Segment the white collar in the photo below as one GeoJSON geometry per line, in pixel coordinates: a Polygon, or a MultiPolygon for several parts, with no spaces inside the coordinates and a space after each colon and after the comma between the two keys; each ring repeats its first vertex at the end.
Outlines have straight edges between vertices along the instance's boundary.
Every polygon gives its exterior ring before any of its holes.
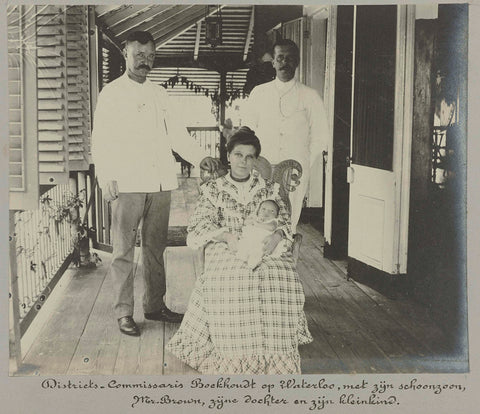
{"type": "Polygon", "coordinates": [[[127,71],[127,69],[122,76],[123,77],[125,82],[127,83],[132,87],[141,88],[148,84],[150,82],[148,78],[142,83],[137,82],[129,77],[127,71]]]}
{"type": "Polygon", "coordinates": [[[294,77],[290,80],[286,82],[284,82],[278,79],[278,77],[276,77],[274,81],[275,83],[275,85],[279,91],[283,92],[289,90],[295,85],[296,81],[295,77],[294,77]]]}

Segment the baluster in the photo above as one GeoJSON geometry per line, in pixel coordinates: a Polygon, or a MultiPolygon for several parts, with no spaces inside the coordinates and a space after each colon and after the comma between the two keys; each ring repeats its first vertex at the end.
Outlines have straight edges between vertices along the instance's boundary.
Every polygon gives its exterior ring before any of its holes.
{"type": "Polygon", "coordinates": [[[15,231],[17,239],[16,242],[17,265],[18,281],[18,291],[19,305],[20,319],[23,317],[24,307],[21,305],[25,303],[26,289],[26,285],[25,281],[26,269],[25,246],[24,227],[24,212],[16,212],[15,215],[15,231]]]}
{"type": "Polygon", "coordinates": [[[28,288],[27,293],[29,301],[27,304],[27,308],[29,308],[34,299],[34,289],[33,285],[34,277],[34,273],[32,269],[32,262],[34,262],[34,253],[32,239],[32,232],[33,212],[28,210],[28,215],[29,217],[26,228],[27,232],[26,234],[28,254],[27,258],[28,262],[28,271],[27,284],[28,288]]]}
{"type": "Polygon", "coordinates": [[[41,253],[40,246],[40,233],[39,233],[41,221],[40,218],[40,212],[38,208],[34,213],[34,221],[33,225],[34,231],[33,235],[34,237],[34,252],[35,256],[36,270],[34,274],[34,284],[35,298],[37,298],[41,291],[40,287],[41,283],[41,253]]]}
{"type": "MultiPolygon", "coordinates": [[[[47,236],[45,240],[46,242],[46,250],[45,261],[46,273],[47,277],[43,284],[44,285],[52,273],[53,264],[52,263],[52,256],[53,252],[52,243],[52,238],[55,237],[55,220],[52,218],[48,218],[47,224],[48,230],[47,236]]],[[[55,195],[55,191],[51,193],[52,202],[58,205],[58,199],[55,195]]]]}
{"type": "Polygon", "coordinates": [[[46,257],[46,236],[47,238],[46,230],[47,225],[48,227],[49,217],[47,207],[44,206],[40,211],[41,215],[41,221],[40,219],[41,228],[40,243],[39,247],[41,251],[41,262],[39,263],[40,271],[40,284],[42,286],[43,280],[47,278],[46,269],[42,263],[45,263],[46,257]]]}
{"type": "Polygon", "coordinates": [[[98,219],[97,227],[97,231],[98,239],[100,243],[104,243],[105,238],[104,237],[103,214],[103,208],[104,204],[102,191],[99,186],[98,188],[97,186],[97,195],[98,193],[97,202],[97,221],[98,219]]]}
{"type": "Polygon", "coordinates": [[[11,211],[9,213],[9,233],[12,238],[9,242],[10,273],[9,276],[9,291],[11,295],[9,309],[11,317],[10,321],[9,338],[9,355],[10,361],[14,363],[11,365],[12,371],[16,371],[20,367],[22,362],[21,341],[20,327],[21,313],[20,303],[19,281],[17,265],[17,240],[15,234],[17,233],[18,213],[19,212],[11,211]]]}

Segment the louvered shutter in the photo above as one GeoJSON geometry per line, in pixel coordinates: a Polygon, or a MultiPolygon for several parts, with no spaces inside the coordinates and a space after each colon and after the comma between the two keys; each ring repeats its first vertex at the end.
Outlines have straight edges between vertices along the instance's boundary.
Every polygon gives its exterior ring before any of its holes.
{"type": "Polygon", "coordinates": [[[123,74],[125,70],[125,61],[122,53],[117,47],[113,45],[102,35],[102,51],[101,74],[101,87],[114,80],[123,74]]]}
{"type": "Polygon", "coordinates": [[[38,116],[38,142],[39,160],[38,164],[40,180],[40,184],[59,184],[68,182],[68,122],[67,111],[66,40],[65,25],[66,17],[65,6],[36,6],[37,40],[38,116]]]}
{"type": "Polygon", "coordinates": [[[7,8],[8,51],[9,135],[9,206],[11,210],[32,209],[37,208],[39,196],[37,138],[37,107],[36,54],[35,41],[36,25],[33,21],[35,13],[31,7],[16,5],[12,5],[7,8]]]}
{"type": "Polygon", "coordinates": [[[88,10],[86,6],[69,6],[66,11],[67,32],[66,37],[67,77],[68,81],[67,88],[68,139],[69,163],[69,171],[89,170],[90,135],[90,109],[89,64],[88,23],[88,10]]]}
{"type": "Polygon", "coordinates": [[[102,79],[101,83],[102,87],[109,83],[110,81],[110,52],[108,48],[104,47],[102,47],[102,79]]]}
{"type": "Polygon", "coordinates": [[[20,32],[20,15],[19,6],[14,6],[8,9],[8,81],[9,103],[9,186],[11,191],[25,191],[25,176],[24,165],[25,151],[23,139],[23,125],[22,104],[23,96],[22,79],[21,72],[22,72],[20,32]]]}

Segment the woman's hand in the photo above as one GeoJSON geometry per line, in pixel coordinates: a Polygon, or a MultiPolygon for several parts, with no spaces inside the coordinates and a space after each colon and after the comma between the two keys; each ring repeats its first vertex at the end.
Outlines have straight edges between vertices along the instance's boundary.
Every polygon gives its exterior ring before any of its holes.
{"type": "Polygon", "coordinates": [[[238,237],[235,235],[229,232],[225,232],[216,238],[217,240],[222,242],[226,242],[229,248],[232,252],[236,252],[238,249],[238,237]]]}
{"type": "Polygon", "coordinates": [[[263,241],[263,254],[266,255],[270,255],[281,241],[284,237],[284,233],[283,230],[277,230],[272,234],[266,237],[263,241]]]}

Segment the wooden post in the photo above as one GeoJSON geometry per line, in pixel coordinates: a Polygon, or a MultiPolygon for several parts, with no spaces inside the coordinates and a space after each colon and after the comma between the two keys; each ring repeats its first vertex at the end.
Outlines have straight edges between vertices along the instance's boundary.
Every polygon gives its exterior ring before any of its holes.
{"type": "Polygon", "coordinates": [[[97,248],[98,242],[98,237],[97,214],[97,206],[98,194],[95,176],[95,169],[93,164],[90,164],[89,174],[90,184],[90,193],[93,197],[93,201],[90,208],[89,219],[89,227],[96,229],[92,235],[92,240],[93,248],[97,248]]]}
{"type": "Polygon", "coordinates": [[[436,20],[428,20],[422,19],[416,21],[415,30],[415,68],[413,111],[411,177],[409,231],[409,247],[408,272],[417,279],[425,272],[425,264],[431,260],[429,247],[432,243],[428,240],[430,232],[429,206],[431,201],[430,185],[432,164],[432,148],[434,105],[434,100],[432,96],[433,84],[435,80],[434,65],[434,50],[436,35],[436,20]],[[421,250],[416,246],[424,246],[421,250]],[[418,273],[418,277],[413,275],[418,273]]]}
{"type": "Polygon", "coordinates": [[[219,126],[224,125],[225,121],[226,96],[227,95],[226,86],[226,81],[227,75],[226,70],[222,70],[220,73],[220,98],[219,119],[219,126]]]}
{"type": "Polygon", "coordinates": [[[15,217],[15,211],[10,209],[9,214],[9,290],[10,288],[9,294],[10,298],[9,303],[9,355],[10,366],[9,369],[10,374],[17,372],[21,366],[22,362],[21,343],[19,302],[18,280],[16,250],[15,217]]]}

